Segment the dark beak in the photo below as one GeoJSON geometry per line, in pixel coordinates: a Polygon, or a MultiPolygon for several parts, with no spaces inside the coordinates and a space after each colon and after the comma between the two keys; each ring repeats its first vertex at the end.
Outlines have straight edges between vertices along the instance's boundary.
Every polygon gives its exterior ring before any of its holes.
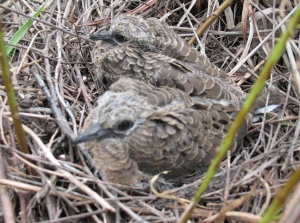
{"type": "Polygon", "coordinates": [[[106,138],[110,136],[109,132],[107,130],[103,129],[99,123],[96,123],[88,128],[82,133],[74,140],[74,144],[76,144],[93,140],[94,139],[101,137],[102,138],[106,138]]]}
{"type": "Polygon", "coordinates": [[[101,31],[97,33],[92,34],[90,37],[90,39],[95,40],[93,41],[105,40],[109,41],[113,39],[112,38],[110,35],[109,31],[105,30],[103,31],[101,31]]]}

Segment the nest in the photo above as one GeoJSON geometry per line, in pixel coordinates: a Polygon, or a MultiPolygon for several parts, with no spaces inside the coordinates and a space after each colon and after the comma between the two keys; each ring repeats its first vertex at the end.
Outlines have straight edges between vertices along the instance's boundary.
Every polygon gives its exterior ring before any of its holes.
{"type": "MultiPolygon", "coordinates": [[[[102,92],[97,91],[97,85],[91,59],[91,50],[95,43],[88,36],[96,31],[108,28],[111,17],[126,13],[158,18],[164,20],[187,41],[194,35],[194,31],[218,8],[219,1],[114,1],[49,1],[41,14],[20,42],[14,46],[16,50],[10,55],[10,70],[29,149],[30,155],[20,152],[15,135],[3,81],[0,79],[1,137],[1,168],[0,191],[2,206],[2,220],[13,219],[18,222],[176,222],[203,179],[205,174],[185,177],[182,183],[165,190],[155,193],[149,189],[134,188],[102,181],[93,165],[90,156],[80,146],[75,146],[72,142],[80,131],[84,119],[102,92]]],[[[274,68],[268,83],[278,87],[286,99],[284,104],[280,110],[260,117],[260,121],[255,123],[247,135],[242,149],[238,154],[230,155],[222,163],[209,187],[191,216],[191,222],[257,222],[266,210],[278,190],[283,186],[299,163],[299,98],[296,91],[300,86],[290,68],[297,65],[292,51],[297,52],[297,31],[290,42],[290,48],[274,68]]],[[[232,5],[211,25],[194,45],[205,53],[210,60],[227,72],[234,70],[233,78],[240,84],[245,91],[249,91],[273,45],[279,36],[285,23],[278,25],[283,18],[296,6],[288,0],[282,15],[277,12],[279,1],[264,1],[256,8],[253,4],[245,5],[240,1],[234,1],[232,5]],[[271,33],[270,37],[257,49],[253,49],[271,33]],[[248,17],[242,16],[243,11],[248,17]],[[245,63],[238,63],[244,59],[245,63]]],[[[22,24],[28,20],[28,16],[40,8],[42,1],[27,1],[15,2],[5,1],[0,8],[2,16],[5,41],[8,42],[22,24]]],[[[295,222],[299,213],[299,186],[286,204],[280,222],[295,222]]]]}

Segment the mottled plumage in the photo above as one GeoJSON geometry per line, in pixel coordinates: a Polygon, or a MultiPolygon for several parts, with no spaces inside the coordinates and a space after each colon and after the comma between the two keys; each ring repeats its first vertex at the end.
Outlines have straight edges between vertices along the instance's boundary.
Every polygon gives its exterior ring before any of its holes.
{"type": "Polygon", "coordinates": [[[215,99],[239,100],[245,96],[240,87],[224,72],[211,63],[207,58],[191,47],[187,45],[179,35],[169,28],[167,24],[155,18],[144,19],[140,17],[132,15],[122,15],[112,21],[110,30],[94,34],[90,37],[95,40],[105,40],[97,43],[93,51],[93,60],[96,74],[101,82],[107,83],[109,85],[113,83],[121,77],[128,77],[141,80],[158,87],[162,86],[166,86],[180,89],[192,96],[198,96],[215,99]]]}
{"type": "MultiPolygon", "coordinates": [[[[218,147],[228,130],[241,106],[240,102],[225,100],[216,100],[190,96],[179,89],[164,87],[155,87],[138,80],[122,78],[112,85],[109,90],[100,97],[94,110],[90,113],[85,121],[81,136],[76,139],[75,143],[84,142],[84,147],[93,154],[96,166],[104,172],[109,181],[130,185],[134,185],[142,179],[147,179],[146,175],[153,175],[165,170],[171,170],[167,178],[179,177],[207,166],[218,151],[218,147]]],[[[230,150],[234,152],[241,146],[243,138],[252,122],[252,114],[249,114],[238,133],[230,150]]],[[[266,98],[264,94],[258,101],[255,108],[264,106],[266,98]]],[[[276,101],[276,94],[270,97],[276,101]]]]}
{"type": "Polygon", "coordinates": [[[129,152],[127,147],[123,144],[121,140],[116,139],[112,138],[112,139],[108,138],[103,140],[98,144],[95,140],[85,144],[85,149],[89,151],[93,156],[94,163],[95,167],[99,169],[102,179],[106,181],[121,184],[135,186],[142,186],[141,181],[145,181],[149,180],[149,176],[141,171],[139,169],[136,161],[129,156],[129,152]]]}

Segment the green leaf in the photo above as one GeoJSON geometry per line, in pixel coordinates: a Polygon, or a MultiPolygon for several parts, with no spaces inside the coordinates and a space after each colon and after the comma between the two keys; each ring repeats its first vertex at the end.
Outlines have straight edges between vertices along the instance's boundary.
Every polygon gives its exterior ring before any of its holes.
{"type": "MultiPolygon", "coordinates": [[[[17,45],[19,42],[24,36],[28,30],[31,26],[33,22],[32,18],[31,20],[30,18],[14,35],[10,40],[8,43],[12,45],[17,45]]],[[[33,16],[35,18],[37,18],[39,16],[43,9],[46,3],[46,1],[38,10],[33,16]]],[[[12,50],[15,47],[11,46],[6,46],[6,52],[8,56],[12,50]]]]}

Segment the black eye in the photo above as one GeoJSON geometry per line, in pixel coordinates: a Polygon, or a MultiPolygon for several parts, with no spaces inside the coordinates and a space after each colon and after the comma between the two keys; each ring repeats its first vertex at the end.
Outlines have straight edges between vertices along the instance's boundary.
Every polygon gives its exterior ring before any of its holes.
{"type": "Polygon", "coordinates": [[[127,39],[122,35],[118,33],[117,33],[115,34],[114,35],[114,40],[119,43],[122,43],[127,42],[127,39]]]}
{"type": "Polygon", "coordinates": [[[117,130],[121,131],[125,131],[129,129],[133,126],[133,122],[126,120],[123,121],[119,123],[118,122],[117,129],[117,130]]]}

